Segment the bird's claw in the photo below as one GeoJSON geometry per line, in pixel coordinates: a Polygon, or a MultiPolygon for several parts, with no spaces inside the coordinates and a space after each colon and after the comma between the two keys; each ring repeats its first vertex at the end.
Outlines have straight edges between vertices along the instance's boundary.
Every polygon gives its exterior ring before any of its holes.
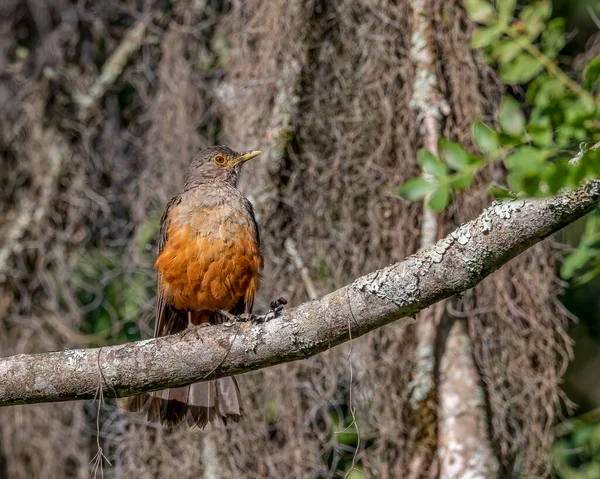
{"type": "Polygon", "coordinates": [[[208,323],[202,323],[204,324],[196,325],[192,325],[190,326],[181,333],[181,338],[183,339],[187,338],[190,334],[192,334],[196,340],[201,340],[201,337],[199,333],[200,328],[206,327],[211,325],[208,323]]]}
{"type": "Polygon", "coordinates": [[[253,316],[252,320],[256,322],[267,322],[278,317],[283,310],[285,304],[287,304],[287,299],[281,297],[276,300],[270,303],[270,310],[266,314],[259,316],[253,316]]]}
{"type": "Polygon", "coordinates": [[[284,305],[288,304],[286,298],[282,297],[281,297],[276,300],[271,302],[270,305],[271,311],[279,313],[283,310],[284,305]]]}
{"type": "Polygon", "coordinates": [[[235,320],[238,322],[245,322],[252,321],[255,317],[256,316],[248,313],[244,313],[240,315],[235,317],[235,320]]]}
{"type": "Polygon", "coordinates": [[[224,310],[220,310],[220,313],[230,321],[227,323],[223,323],[224,326],[231,327],[237,322],[252,322],[261,323],[269,321],[279,316],[283,310],[284,306],[287,302],[286,298],[281,297],[276,300],[271,302],[269,312],[263,315],[256,315],[249,313],[243,313],[238,316],[236,316],[229,312],[224,310]]]}

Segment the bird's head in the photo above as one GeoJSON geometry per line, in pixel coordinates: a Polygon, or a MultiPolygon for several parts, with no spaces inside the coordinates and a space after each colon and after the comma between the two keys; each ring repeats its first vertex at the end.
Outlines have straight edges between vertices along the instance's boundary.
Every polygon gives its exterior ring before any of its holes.
{"type": "Polygon", "coordinates": [[[261,151],[250,151],[243,153],[239,153],[225,146],[212,146],[199,151],[193,160],[186,176],[185,187],[186,190],[200,184],[209,182],[214,183],[225,182],[236,187],[241,168],[244,163],[262,153],[261,151]]]}

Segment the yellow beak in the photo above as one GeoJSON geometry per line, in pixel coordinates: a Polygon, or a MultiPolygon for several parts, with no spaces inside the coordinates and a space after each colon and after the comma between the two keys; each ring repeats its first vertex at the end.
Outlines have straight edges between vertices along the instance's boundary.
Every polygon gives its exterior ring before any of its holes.
{"type": "Polygon", "coordinates": [[[252,151],[242,154],[239,160],[243,162],[244,162],[253,158],[263,153],[261,152],[263,151],[256,150],[258,151],[252,151]]]}
{"type": "Polygon", "coordinates": [[[240,157],[233,160],[229,163],[228,167],[232,167],[238,165],[238,164],[249,160],[261,154],[262,152],[263,151],[255,150],[257,151],[252,151],[244,153],[240,157]]]}

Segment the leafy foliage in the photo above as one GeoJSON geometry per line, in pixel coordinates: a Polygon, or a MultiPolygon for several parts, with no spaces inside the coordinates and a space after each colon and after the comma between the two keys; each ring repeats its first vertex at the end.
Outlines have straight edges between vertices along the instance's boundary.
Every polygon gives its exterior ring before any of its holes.
{"type": "MultiPolygon", "coordinates": [[[[398,191],[401,196],[412,201],[427,198],[427,206],[434,211],[441,211],[450,203],[452,191],[467,188],[480,168],[492,161],[503,161],[508,170],[507,186],[515,195],[539,197],[555,194],[562,189],[576,186],[586,179],[600,176],[598,153],[586,147],[600,141],[600,99],[593,96],[598,89],[600,74],[600,56],[590,61],[585,68],[581,85],[570,79],[555,63],[555,59],[565,45],[565,21],[561,17],[549,20],[553,9],[549,0],[535,1],[523,8],[515,20],[515,1],[509,0],[496,2],[495,10],[486,0],[469,0],[464,3],[468,13],[480,27],[473,34],[471,43],[474,48],[482,48],[486,60],[498,68],[501,79],[510,84],[528,83],[523,105],[512,95],[505,96],[498,112],[497,129],[478,120],[473,125],[472,136],[482,156],[469,154],[462,145],[443,139],[438,143],[439,158],[430,152],[421,151],[419,157],[425,175],[422,179],[407,181],[398,191]],[[569,162],[580,147],[580,162],[569,162]]],[[[490,192],[501,197],[508,196],[507,188],[495,186],[490,192]]]]}
{"type": "Polygon", "coordinates": [[[561,269],[561,276],[565,279],[573,281],[575,285],[580,285],[586,283],[595,277],[600,273],[600,208],[596,208],[593,215],[588,220],[583,236],[577,249],[563,261],[561,269]]]}
{"type": "MultiPolygon", "coordinates": [[[[496,121],[491,125],[477,119],[472,128],[472,138],[480,153],[472,155],[462,145],[443,139],[438,144],[439,158],[430,152],[421,152],[419,157],[427,161],[419,161],[425,173],[422,178],[407,181],[398,191],[402,197],[412,200],[425,200],[432,211],[442,211],[451,201],[452,191],[468,188],[479,169],[492,162],[502,162],[508,171],[506,185],[490,185],[489,192],[496,198],[541,197],[555,194],[563,189],[577,187],[588,179],[600,177],[600,150],[592,148],[600,139],[600,55],[592,59],[584,66],[579,83],[559,68],[557,59],[566,44],[565,19],[551,17],[553,4],[548,0],[535,0],[517,12],[515,0],[497,0],[494,8],[487,0],[464,0],[465,7],[471,19],[479,25],[472,35],[471,47],[482,50],[484,60],[497,68],[501,81],[517,86],[525,94],[518,96],[506,95],[501,102],[496,121]]],[[[597,420],[593,425],[572,419],[571,430],[555,442],[552,453],[555,473],[560,477],[585,479],[600,476],[600,427],[597,420]]],[[[579,247],[564,260],[560,275],[575,285],[584,284],[600,275],[600,207],[590,218],[579,247]]]]}
{"type": "Polygon", "coordinates": [[[152,294],[152,285],[147,272],[141,269],[135,269],[131,271],[125,271],[122,266],[123,262],[122,258],[117,255],[101,250],[95,250],[87,252],[83,252],[77,262],[78,267],[75,275],[78,286],[77,295],[81,310],[85,312],[85,321],[83,325],[83,332],[90,334],[91,346],[97,345],[94,339],[109,340],[113,342],[126,342],[140,339],[140,332],[136,324],[136,319],[143,315],[146,304],[150,299],[152,294]]]}
{"type": "Polygon", "coordinates": [[[595,410],[582,417],[575,418],[565,421],[559,425],[559,437],[553,445],[551,454],[555,473],[559,478],[572,479],[592,479],[600,476],[600,423],[598,415],[599,411],[595,410]]]}

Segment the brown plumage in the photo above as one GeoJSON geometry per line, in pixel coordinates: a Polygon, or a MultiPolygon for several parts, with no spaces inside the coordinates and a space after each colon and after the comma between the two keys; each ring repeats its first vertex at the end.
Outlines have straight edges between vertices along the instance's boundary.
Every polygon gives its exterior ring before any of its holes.
{"type": "MultiPolygon", "coordinates": [[[[177,333],[191,326],[206,323],[214,324],[222,321],[221,309],[236,315],[251,313],[263,266],[259,236],[251,203],[237,190],[237,178],[244,162],[258,155],[258,151],[240,154],[222,145],[201,150],[194,159],[187,174],[184,191],[173,198],[167,205],[161,221],[158,258],[155,263],[157,274],[157,296],[155,337],[177,333]]],[[[184,422],[202,427],[216,418],[238,421],[243,412],[239,390],[234,376],[128,398],[125,408],[131,411],[146,411],[149,420],[171,426],[184,422]]]]}

